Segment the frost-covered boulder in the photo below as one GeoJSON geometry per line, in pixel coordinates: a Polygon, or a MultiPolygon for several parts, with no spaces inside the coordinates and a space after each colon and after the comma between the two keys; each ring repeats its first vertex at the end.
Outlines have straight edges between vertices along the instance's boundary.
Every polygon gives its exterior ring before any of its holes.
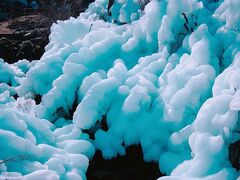
{"type": "Polygon", "coordinates": [[[0,127],[0,143],[5,146],[1,146],[1,153],[0,157],[1,161],[1,177],[5,176],[9,177],[15,175],[13,174],[7,174],[7,172],[18,172],[21,174],[14,174],[17,176],[22,176],[26,179],[38,178],[56,179],[60,179],[60,177],[67,179],[74,177],[85,179],[85,174],[89,163],[89,159],[91,159],[95,151],[94,146],[89,142],[88,137],[79,131],[75,137],[70,131],[75,132],[70,126],[60,129],[55,129],[54,125],[47,120],[37,118],[32,115],[27,115],[26,112],[20,112],[19,109],[13,108],[14,105],[9,104],[4,107],[0,107],[0,118],[1,122],[0,127]],[[62,135],[58,135],[60,131],[62,135]]]}
{"type": "Polygon", "coordinates": [[[234,179],[236,171],[231,166],[228,160],[228,145],[233,142],[239,139],[239,134],[234,132],[238,126],[239,117],[238,115],[239,111],[235,103],[238,97],[240,79],[238,78],[240,61],[240,51],[234,58],[232,66],[228,68],[216,78],[213,88],[213,97],[207,100],[203,105],[199,111],[196,119],[193,124],[193,132],[189,138],[189,142],[192,152],[192,159],[184,162],[175,169],[171,174],[173,176],[181,176],[204,177],[208,173],[215,173],[214,178],[218,178],[219,174],[223,174],[222,179],[234,179]],[[230,79],[227,81],[224,79],[230,79]],[[218,91],[214,90],[218,89],[218,91]]]}

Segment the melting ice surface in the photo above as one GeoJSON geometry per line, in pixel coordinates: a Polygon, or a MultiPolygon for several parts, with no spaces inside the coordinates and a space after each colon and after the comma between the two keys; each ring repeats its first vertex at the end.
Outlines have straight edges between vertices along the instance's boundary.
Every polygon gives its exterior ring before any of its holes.
{"type": "Polygon", "coordinates": [[[77,18],[71,18],[65,21],[59,21],[51,27],[50,42],[46,47],[46,51],[40,60],[31,62],[23,60],[11,65],[0,59],[0,178],[9,177],[15,177],[25,179],[86,179],[86,172],[90,161],[94,154],[96,149],[101,150],[105,159],[111,159],[119,154],[124,155],[126,146],[140,144],[143,151],[143,157],[146,162],[153,161],[159,164],[160,172],[167,174],[159,180],[199,179],[214,180],[238,179],[240,174],[231,165],[228,159],[228,145],[240,139],[239,129],[240,93],[240,0],[213,1],[209,0],[152,0],[143,10],[137,0],[116,0],[111,8],[111,16],[107,13],[108,0],[96,0],[88,9],[77,18]],[[100,123],[104,116],[109,130],[96,129],[95,139],[91,139],[85,130],[92,129],[100,123]],[[42,96],[41,104],[35,105],[34,96],[42,96]],[[12,96],[18,94],[17,100],[12,96]]]}

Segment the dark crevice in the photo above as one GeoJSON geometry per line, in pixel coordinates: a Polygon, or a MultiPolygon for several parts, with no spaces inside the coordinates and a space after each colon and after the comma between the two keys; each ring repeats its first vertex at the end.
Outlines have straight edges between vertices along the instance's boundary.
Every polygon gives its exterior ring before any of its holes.
{"type": "MultiPolygon", "coordinates": [[[[73,115],[77,108],[78,104],[77,98],[76,98],[75,99],[72,106],[73,107],[69,108],[69,115],[66,117],[69,119],[73,119],[73,115]]],[[[75,97],[78,97],[77,96],[77,93],[75,93],[75,97]]]]}
{"type": "MultiPolygon", "coordinates": [[[[68,106],[68,111],[66,112],[67,111],[63,109],[63,107],[58,108],[56,111],[57,117],[61,117],[65,119],[69,119],[69,120],[73,119],[73,115],[76,110],[78,105],[78,101],[77,98],[75,98],[73,104],[70,106],[68,106]]],[[[77,92],[75,92],[75,97],[77,97],[77,92]]]]}
{"type": "MultiPolygon", "coordinates": [[[[238,140],[230,144],[228,148],[229,152],[229,154],[228,158],[232,165],[232,167],[234,167],[238,172],[240,169],[240,139],[238,139],[238,140]]],[[[236,129],[232,130],[232,133],[236,134],[234,133],[240,134],[240,112],[238,112],[238,119],[236,127],[236,129]]]]}
{"type": "Polygon", "coordinates": [[[103,115],[102,118],[100,125],[101,123],[101,129],[105,131],[108,131],[108,128],[106,115],[103,115]]]}
{"type": "Polygon", "coordinates": [[[231,163],[233,168],[234,167],[238,172],[240,169],[240,140],[239,140],[235,142],[230,144],[229,147],[229,160],[231,163]]]}
{"type": "Polygon", "coordinates": [[[36,94],[34,98],[36,105],[40,104],[42,99],[42,96],[37,94],[37,96],[36,94]]]}
{"type": "Polygon", "coordinates": [[[103,119],[99,122],[98,120],[93,127],[89,129],[82,129],[82,132],[87,133],[89,135],[90,139],[94,139],[93,140],[95,139],[95,135],[96,131],[98,131],[100,129],[104,131],[108,131],[108,127],[107,122],[106,115],[103,115],[102,118],[103,119]]]}
{"type": "Polygon", "coordinates": [[[19,96],[18,95],[18,94],[14,94],[13,96],[16,101],[19,96]]]}
{"type": "Polygon", "coordinates": [[[184,21],[183,25],[180,32],[174,32],[174,34],[177,34],[175,38],[176,40],[170,43],[170,47],[169,51],[171,55],[172,54],[176,52],[182,45],[182,43],[185,37],[193,32],[196,28],[198,26],[197,21],[197,16],[191,13],[182,12],[181,14],[184,21]]]}
{"type": "Polygon", "coordinates": [[[115,180],[133,180],[137,179],[146,180],[154,180],[162,176],[164,176],[165,175],[161,173],[157,164],[152,162],[148,163],[143,161],[143,155],[142,151],[141,146],[131,146],[126,149],[126,155],[124,156],[119,156],[110,160],[104,160],[100,151],[96,151],[96,153],[92,161],[90,161],[90,164],[86,175],[88,180],[104,180],[108,179],[115,180]]]}

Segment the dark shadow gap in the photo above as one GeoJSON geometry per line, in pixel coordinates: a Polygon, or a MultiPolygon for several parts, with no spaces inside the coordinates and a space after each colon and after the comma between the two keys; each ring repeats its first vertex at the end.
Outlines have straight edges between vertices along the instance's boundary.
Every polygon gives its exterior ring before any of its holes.
{"type": "Polygon", "coordinates": [[[96,151],[96,153],[92,161],[90,161],[89,167],[86,175],[88,180],[105,180],[109,179],[114,180],[133,180],[137,179],[146,180],[155,180],[160,177],[165,175],[161,173],[159,169],[158,164],[152,162],[150,163],[144,162],[142,154],[142,150],[140,145],[137,146],[131,146],[126,149],[126,155],[124,156],[119,156],[110,160],[107,160],[103,159],[102,154],[100,151],[96,151]]]}
{"type": "Polygon", "coordinates": [[[229,160],[231,163],[233,168],[234,167],[238,172],[240,169],[240,140],[239,140],[235,142],[230,144],[229,147],[229,160]]]}

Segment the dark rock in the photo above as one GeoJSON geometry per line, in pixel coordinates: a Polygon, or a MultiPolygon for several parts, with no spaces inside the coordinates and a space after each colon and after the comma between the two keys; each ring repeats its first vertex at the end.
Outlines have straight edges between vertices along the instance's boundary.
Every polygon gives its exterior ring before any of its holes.
{"type": "Polygon", "coordinates": [[[33,53],[36,58],[36,59],[40,59],[40,58],[44,52],[44,49],[39,46],[37,46],[33,49],[33,53]]]}
{"type": "Polygon", "coordinates": [[[0,34],[0,58],[2,58],[6,61],[10,63],[13,63],[21,59],[27,59],[31,61],[32,60],[40,59],[44,52],[44,48],[48,43],[48,37],[50,33],[50,24],[47,19],[41,18],[41,15],[25,17],[20,17],[11,22],[8,28],[12,29],[10,34],[0,34]],[[42,24],[39,25],[39,19],[43,19],[45,21],[46,19],[45,25],[48,27],[41,28],[42,24]]]}
{"type": "MultiPolygon", "coordinates": [[[[32,60],[40,59],[44,52],[44,47],[49,43],[48,37],[50,33],[50,28],[53,22],[57,20],[62,20],[67,19],[71,16],[77,16],[88,7],[89,3],[95,0],[72,0],[74,1],[66,0],[50,0],[52,1],[37,0],[40,9],[34,10],[19,3],[11,3],[8,1],[4,0],[0,2],[0,17],[6,17],[5,21],[0,22],[0,58],[2,58],[9,63],[13,63],[21,59],[25,59],[32,60]]],[[[31,4],[32,0],[28,0],[28,4],[31,4]]]]}

